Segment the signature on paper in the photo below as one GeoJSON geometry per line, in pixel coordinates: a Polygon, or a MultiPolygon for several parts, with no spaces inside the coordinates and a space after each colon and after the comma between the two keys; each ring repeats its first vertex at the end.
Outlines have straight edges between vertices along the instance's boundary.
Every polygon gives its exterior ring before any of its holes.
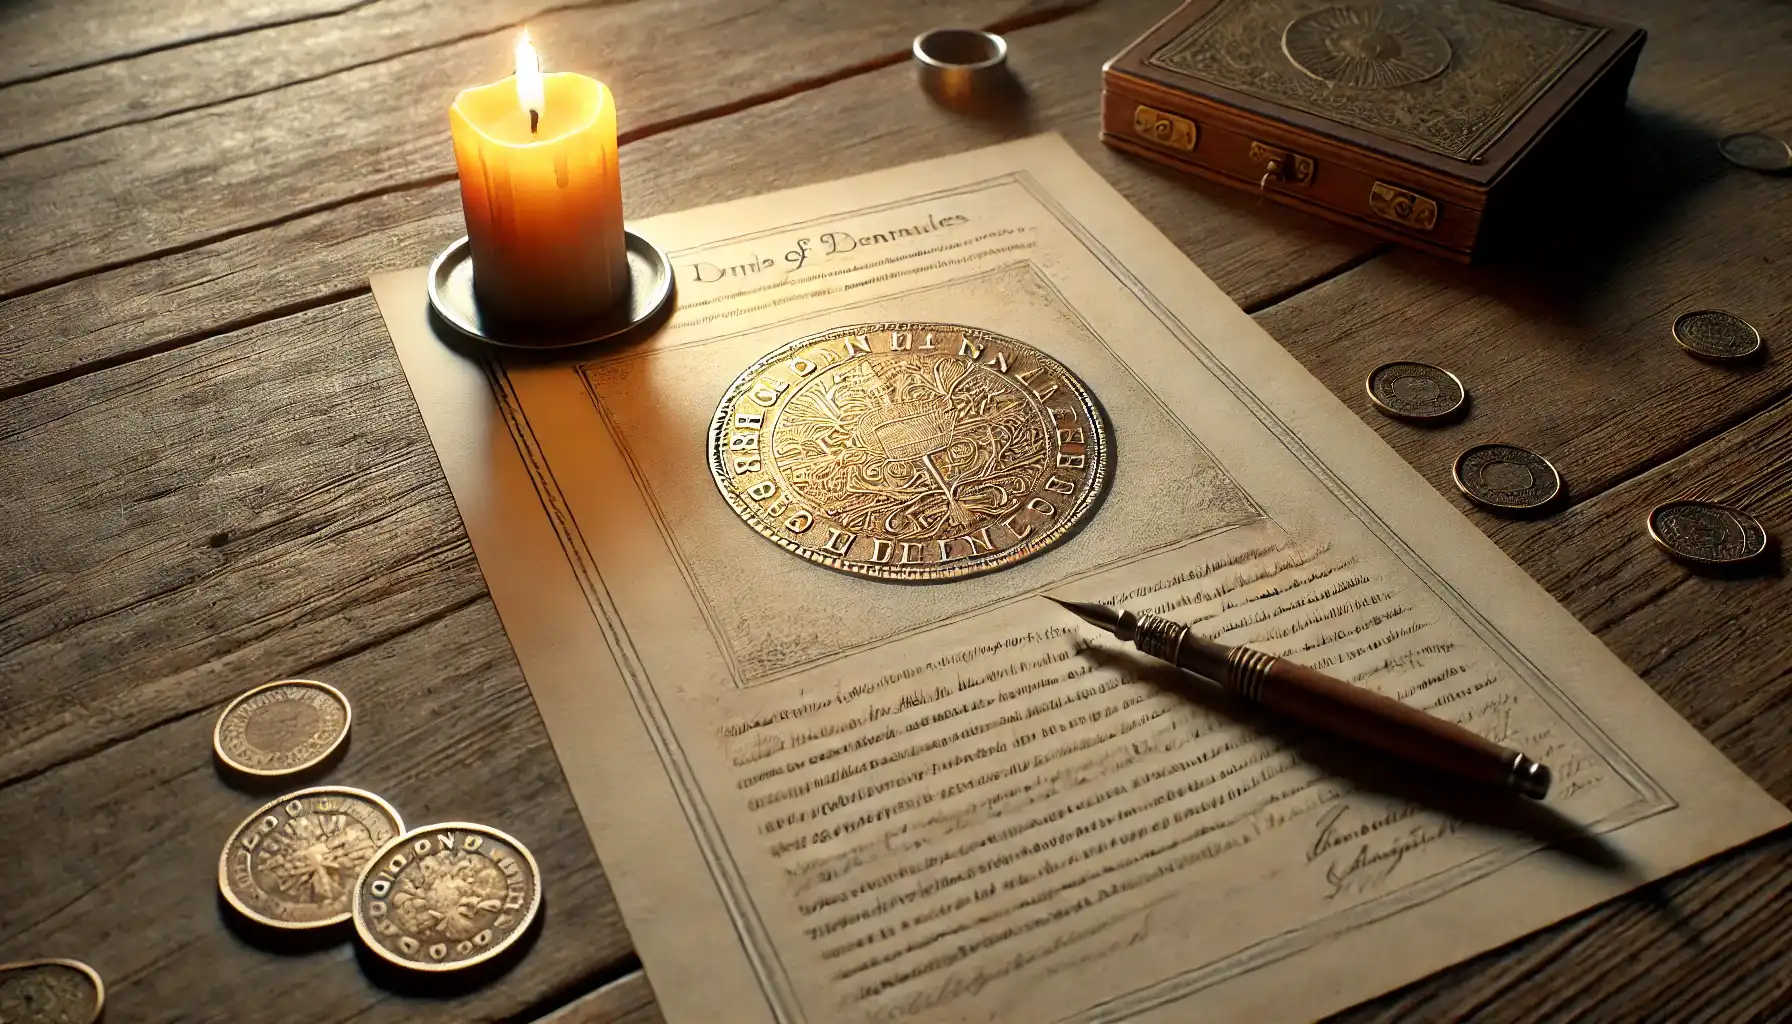
{"type": "Polygon", "coordinates": [[[1409,803],[1370,818],[1359,818],[1350,804],[1332,807],[1316,821],[1317,835],[1307,854],[1308,863],[1324,863],[1324,877],[1331,890],[1325,898],[1367,894],[1385,885],[1408,854],[1458,832],[1461,823],[1453,818],[1430,816],[1414,821],[1425,809],[1409,803]]]}

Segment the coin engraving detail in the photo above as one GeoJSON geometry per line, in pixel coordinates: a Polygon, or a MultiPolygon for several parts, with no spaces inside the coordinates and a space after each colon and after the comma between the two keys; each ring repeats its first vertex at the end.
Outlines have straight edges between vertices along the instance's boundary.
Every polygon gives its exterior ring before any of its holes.
{"type": "Polygon", "coordinates": [[[368,866],[355,887],[354,918],[357,932],[372,951],[395,964],[424,971],[446,971],[468,967],[492,958],[521,938],[535,917],[541,902],[540,874],[533,857],[519,841],[495,829],[471,823],[444,823],[416,829],[389,842],[368,866]]]}
{"type": "Polygon", "coordinates": [[[347,735],[352,713],[345,697],[336,688],[310,680],[282,680],[252,689],[227,705],[214,730],[214,747],[220,758],[233,768],[248,774],[272,776],[296,773],[317,765],[332,754],[347,735]]]}
{"type": "Polygon", "coordinates": [[[90,1024],[97,1020],[103,1007],[104,989],[98,974],[89,966],[78,961],[58,959],[41,959],[0,965],[0,1024],[90,1024]]]}
{"type": "Polygon", "coordinates": [[[266,926],[283,929],[324,928],[348,920],[355,881],[380,848],[404,830],[398,812],[375,794],[346,787],[318,787],[287,794],[259,809],[239,826],[225,846],[219,868],[219,887],[229,902],[245,916],[266,926]]]}
{"type": "Polygon", "coordinates": [[[1720,151],[1726,160],[1740,167],[1766,173],[1783,173],[1792,169],[1792,144],[1774,136],[1752,132],[1725,136],[1719,143],[1720,151]]]}
{"type": "Polygon", "coordinates": [[[1716,503],[1684,500],[1662,504],[1649,513],[1648,528],[1653,539],[1672,554],[1696,563],[1719,565],[1735,564],[1752,560],[1765,552],[1767,544],[1767,534],[1760,522],[1751,515],[1738,509],[1716,503]]]}
{"type": "Polygon", "coordinates": [[[1714,310],[1700,310],[1683,314],[1673,324],[1673,334],[1678,343],[1693,354],[1710,359],[1729,360],[1746,358],[1755,354],[1761,347],[1761,339],[1757,330],[1746,321],[1730,313],[1714,310]]]}
{"type": "Polygon", "coordinates": [[[1540,455],[1515,446],[1503,444],[1485,444],[1469,448],[1458,457],[1453,474],[1458,487],[1471,500],[1493,509],[1510,511],[1536,509],[1554,500],[1561,490],[1560,476],[1552,465],[1540,455]]]}
{"type": "Polygon", "coordinates": [[[1285,26],[1282,39],[1283,52],[1296,68],[1315,79],[1341,86],[1383,89],[1400,88],[1437,76],[1448,67],[1452,51],[1448,40],[1439,30],[1419,19],[1411,10],[1377,5],[1331,7],[1298,17],[1285,26]]]}
{"type": "Polygon", "coordinates": [[[722,397],[710,433],[710,464],[715,481],[732,508],[761,535],[811,561],[857,575],[881,579],[946,580],[1003,568],[1037,554],[1074,532],[1100,500],[1109,476],[1110,439],[1094,398],[1070,370],[1030,345],[976,328],[930,323],[882,323],[841,328],[795,341],[769,353],[741,374],[722,397]]]}
{"type": "Polygon", "coordinates": [[[1394,417],[1415,420],[1435,420],[1453,415],[1463,407],[1467,396],[1460,380],[1446,370],[1429,364],[1407,361],[1396,361],[1376,368],[1367,378],[1366,387],[1372,402],[1379,410],[1394,417]]]}

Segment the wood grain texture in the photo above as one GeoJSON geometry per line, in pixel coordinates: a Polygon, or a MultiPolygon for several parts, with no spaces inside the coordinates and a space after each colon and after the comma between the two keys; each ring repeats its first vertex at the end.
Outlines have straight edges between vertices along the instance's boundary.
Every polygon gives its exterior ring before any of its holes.
{"type": "MultiPolygon", "coordinates": [[[[541,931],[511,972],[468,992],[450,983],[415,991],[359,965],[350,931],[282,948],[241,936],[217,896],[217,863],[223,845],[239,822],[268,798],[233,791],[213,768],[209,736],[219,705],[203,707],[53,771],[0,789],[0,821],[30,829],[32,841],[14,844],[0,909],[0,957],[14,959],[54,950],[89,961],[107,981],[107,1018],[135,1022],[343,1021],[502,1020],[525,1015],[552,992],[581,989],[629,955],[628,942],[553,753],[490,603],[481,598],[375,647],[308,666],[348,694],[356,714],[347,754],[325,780],[369,789],[388,798],[411,825],[448,820],[477,820],[508,831],[530,847],[543,872],[544,900],[541,931]]],[[[246,673],[231,683],[253,683],[261,674],[246,673]]]]}
{"type": "MultiPolygon", "coordinates": [[[[1608,160],[1562,190],[1569,209],[1541,213],[1529,242],[1498,265],[1465,270],[1404,252],[1382,256],[1258,314],[1259,322],[1443,491],[1456,494],[1449,475],[1455,456],[1470,444],[1499,440],[1532,448],[1555,462],[1574,500],[1594,495],[1766,407],[1792,388],[1792,244],[1792,190],[1787,181],[1731,167],[1717,154],[1716,139],[1730,131],[1792,127],[1783,97],[1792,91],[1792,66],[1735,59],[1763,36],[1792,34],[1792,7],[1753,0],[1721,0],[1692,6],[1669,0],[1587,6],[1641,20],[1652,31],[1632,89],[1631,111],[1608,160]],[[1461,376],[1471,395],[1471,411],[1459,425],[1420,431],[1370,413],[1362,382],[1373,367],[1396,358],[1441,364],[1461,376]],[[1753,322],[1767,340],[1767,358],[1738,368],[1705,364],[1680,351],[1670,334],[1677,315],[1702,308],[1727,309],[1753,322]]],[[[1476,510],[1483,527],[1497,520],[1476,510]]]]}
{"type": "MultiPolygon", "coordinates": [[[[214,704],[258,681],[301,674],[482,595],[484,586],[415,406],[370,295],[122,367],[5,404],[0,437],[0,521],[14,525],[0,535],[0,679],[0,783],[90,754],[118,740],[214,704]]],[[[415,683],[427,686],[433,663],[415,683]]]]}
{"type": "Polygon", "coordinates": [[[204,3],[121,3],[116,0],[14,0],[0,6],[0,86],[142,53],[273,25],[292,23],[366,5],[373,0],[208,0],[204,3]]]}
{"type": "Polygon", "coordinates": [[[125,124],[141,122],[311,80],[459,40],[467,40],[507,29],[548,10],[601,6],[623,0],[382,0],[311,18],[106,62],[0,89],[0,155],[125,124]]]}
{"type": "Polygon", "coordinates": [[[636,970],[541,1019],[541,1024],[663,1024],[663,1018],[657,1007],[652,990],[644,973],[636,970]]]}
{"type": "MultiPolygon", "coordinates": [[[[171,250],[184,248],[393,189],[454,179],[446,112],[460,88],[510,74],[515,58],[505,29],[219,104],[15,154],[0,161],[0,296],[171,250]]],[[[531,20],[549,67],[600,74],[617,96],[619,128],[623,135],[827,72],[903,51],[917,30],[938,22],[949,0],[897,5],[852,3],[805,9],[756,0],[678,0],[566,9],[531,20]],[[677,47],[664,45],[669,25],[677,25],[677,47]]],[[[957,0],[950,5],[955,16],[984,21],[1017,9],[1014,0],[957,0]]]]}
{"type": "MultiPolygon", "coordinates": [[[[1097,142],[1099,67],[1166,7],[1160,0],[1107,3],[1011,34],[1011,62],[1029,102],[1003,116],[972,117],[939,107],[917,89],[907,65],[879,70],[704,123],[688,125],[622,147],[626,202],[631,219],[862,172],[1045,131],[1057,131],[1241,304],[1251,307],[1274,299],[1379,250],[1364,237],[1214,186],[1199,184],[1108,151],[1097,142]]],[[[369,273],[420,265],[463,230],[456,184],[400,190],[93,275],[0,302],[0,396],[90,363],[102,365],[360,292],[369,273]]]]}

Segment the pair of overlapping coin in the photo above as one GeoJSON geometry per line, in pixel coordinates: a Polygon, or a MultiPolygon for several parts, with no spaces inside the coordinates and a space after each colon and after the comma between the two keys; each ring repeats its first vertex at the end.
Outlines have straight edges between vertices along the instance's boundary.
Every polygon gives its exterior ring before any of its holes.
{"type": "MultiPolygon", "coordinates": [[[[406,830],[397,809],[376,794],[347,786],[319,786],[288,793],[259,808],[233,832],[219,859],[219,886],[224,898],[241,914],[263,927],[285,930],[328,929],[352,920],[359,939],[382,960],[413,970],[446,971],[467,968],[495,958],[521,938],[538,913],[541,900],[540,874],[532,854],[516,839],[488,826],[457,821],[406,830]]],[[[226,706],[214,731],[214,752],[231,769],[261,777],[299,774],[327,761],[346,739],[352,714],[347,698],[332,686],[309,680],[284,680],[253,689],[226,706]]]]}

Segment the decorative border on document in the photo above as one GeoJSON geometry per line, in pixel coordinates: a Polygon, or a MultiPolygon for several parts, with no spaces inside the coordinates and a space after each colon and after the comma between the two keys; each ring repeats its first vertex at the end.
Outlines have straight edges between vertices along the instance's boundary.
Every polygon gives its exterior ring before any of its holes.
{"type": "MultiPolygon", "coordinates": [[[[1677,802],[1497,629],[1397,535],[1141,282],[1024,170],[968,185],[908,198],[897,203],[831,214],[832,220],[1008,185],[1018,185],[1049,213],[1318,479],[1545,703],[1639,796],[1587,828],[1596,833],[1610,832],[1676,808],[1677,802]]],[[[540,448],[502,363],[486,362],[485,367],[495,401],[597,621],[616,660],[706,862],[773,1015],[782,1024],[801,1024],[806,1018],[783,965],[678,740],[540,448]]],[[[1124,1021],[1347,932],[1423,904],[1521,860],[1543,847],[1516,840],[1379,897],[1065,1017],[1061,1024],[1107,1024],[1124,1021]]],[[[694,251],[734,243],[738,238],[715,241],[694,251]]],[[[768,229],[764,233],[788,231],[809,221],[768,229]]]]}

